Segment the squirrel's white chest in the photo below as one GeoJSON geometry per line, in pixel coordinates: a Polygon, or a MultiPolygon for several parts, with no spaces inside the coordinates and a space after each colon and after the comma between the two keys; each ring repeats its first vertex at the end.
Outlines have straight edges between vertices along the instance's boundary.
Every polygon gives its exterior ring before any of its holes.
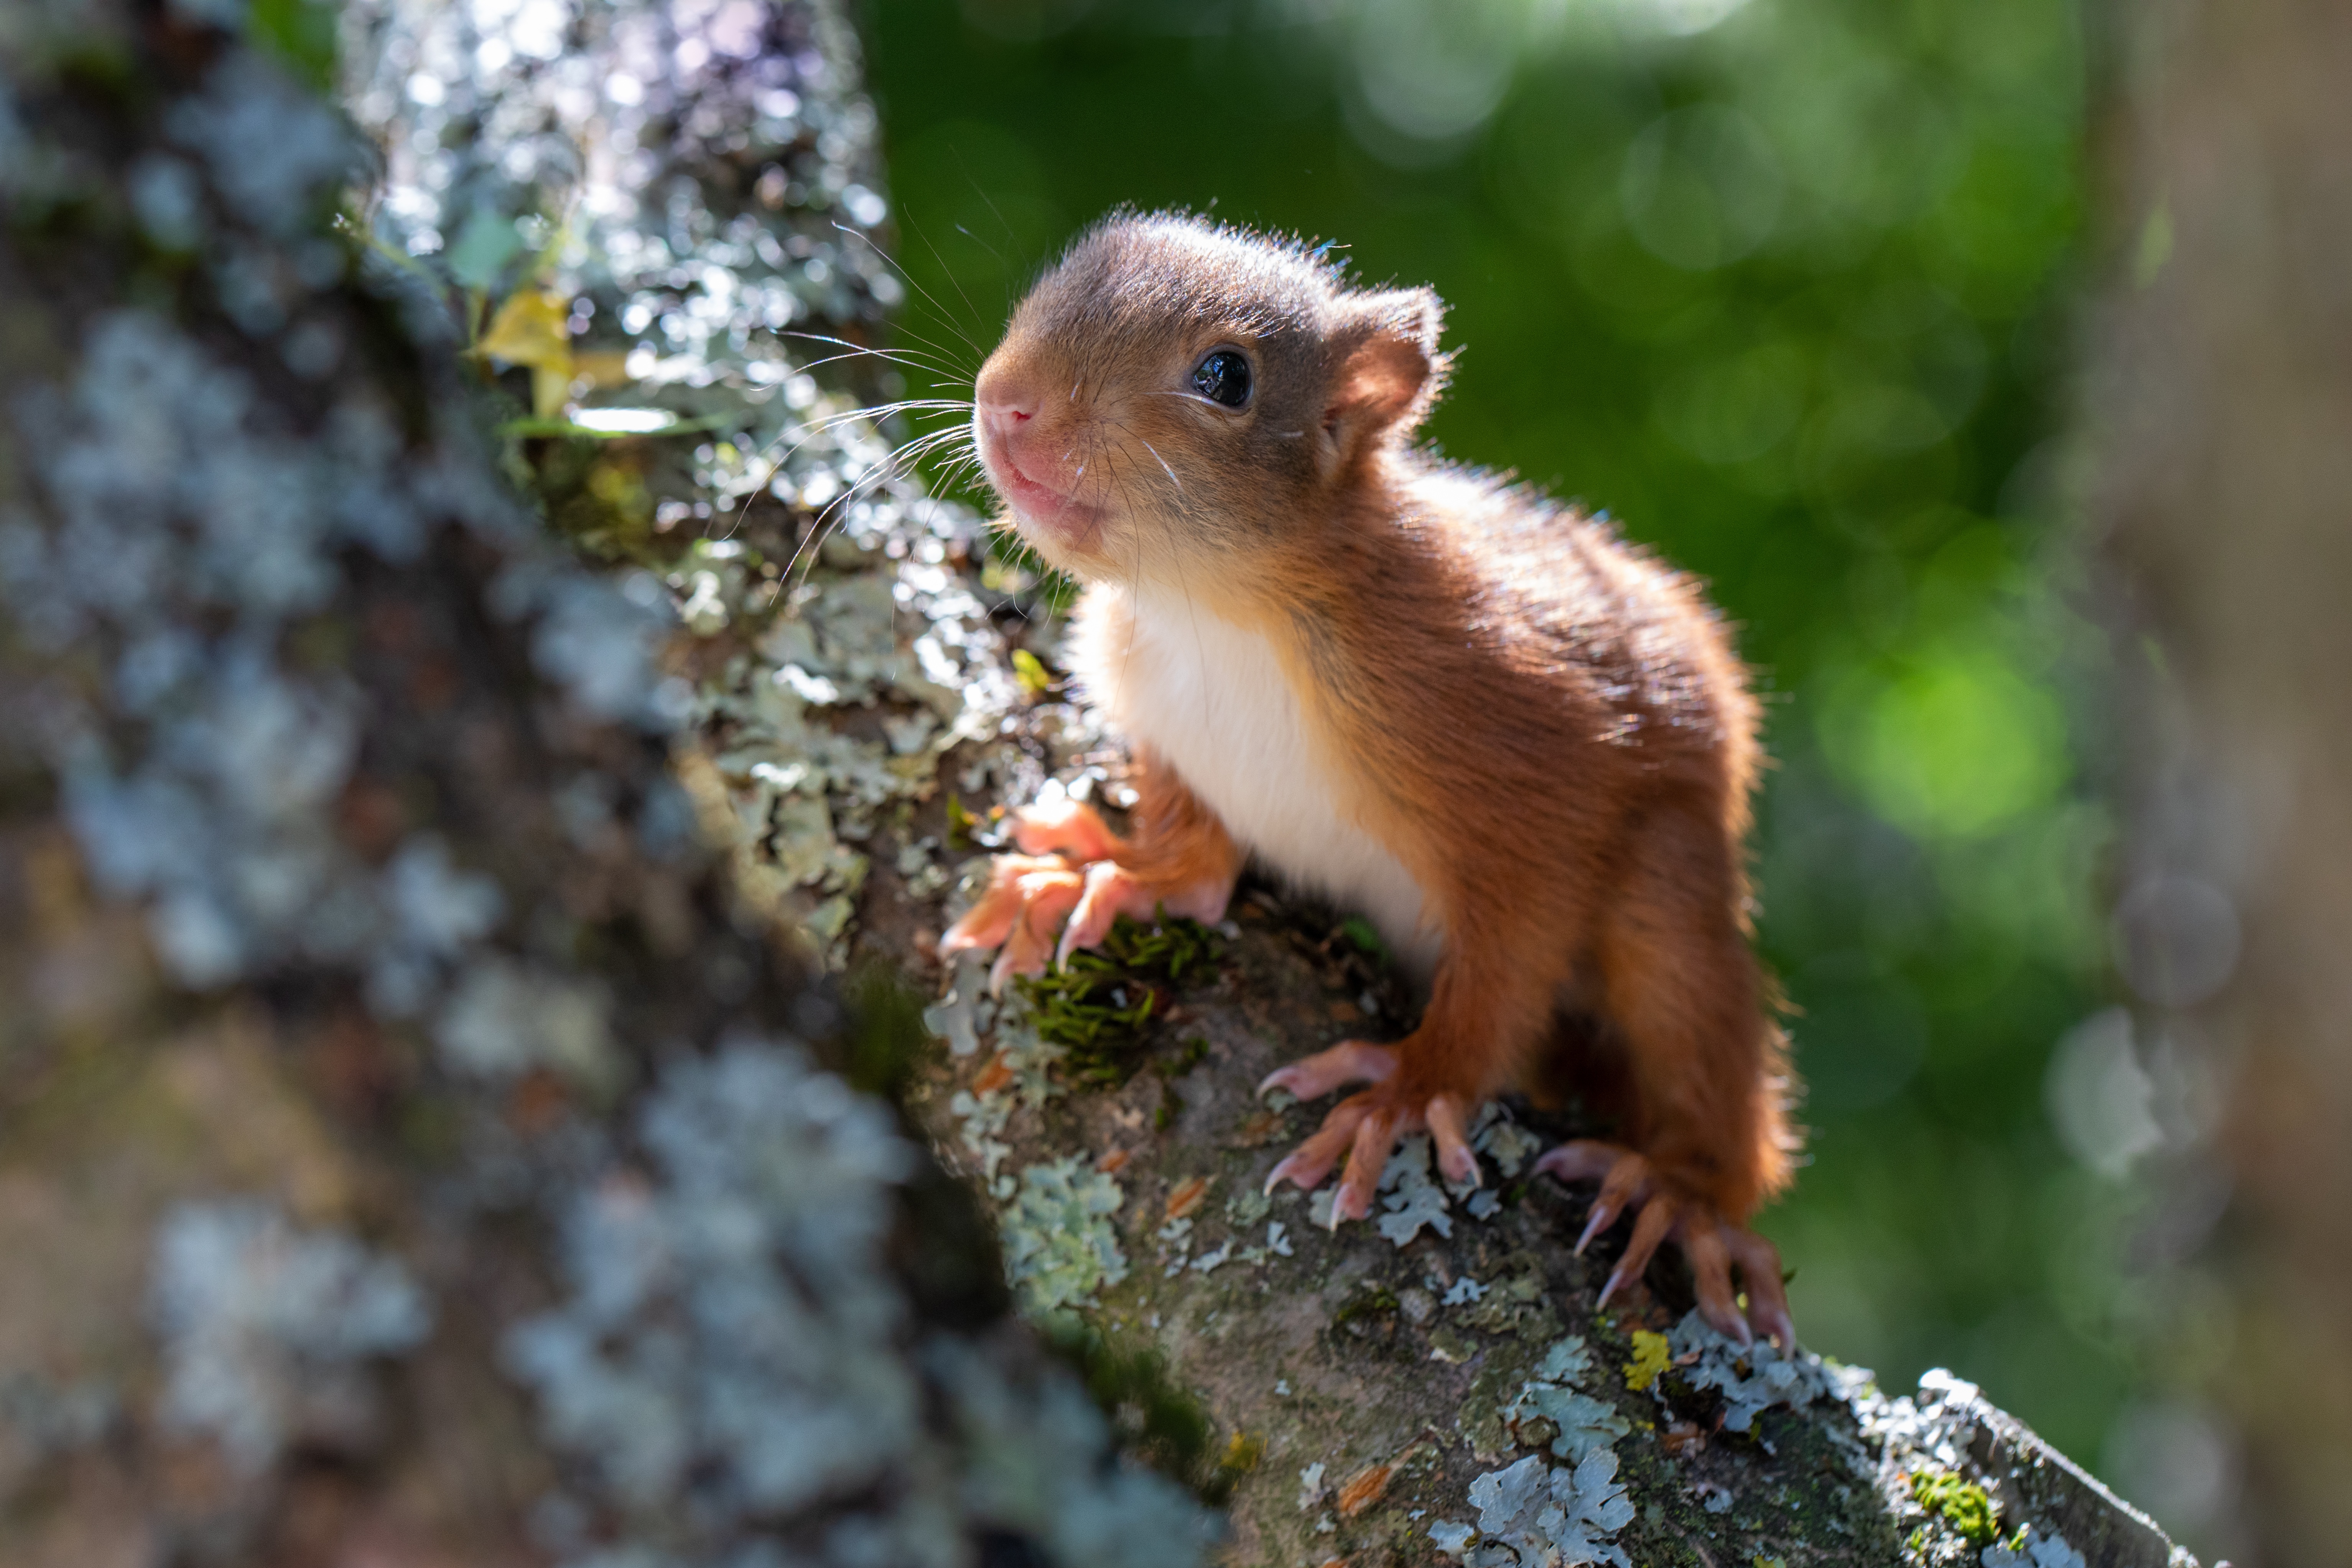
{"type": "Polygon", "coordinates": [[[1423,891],[1395,856],[1341,805],[1342,792],[1306,731],[1299,700],[1265,638],[1176,599],[1096,586],[1081,605],[1071,648],[1074,666],[1087,693],[1122,733],[1161,754],[1243,846],[1293,882],[1370,918],[1408,968],[1426,977],[1437,957],[1439,933],[1423,928],[1423,891]]]}

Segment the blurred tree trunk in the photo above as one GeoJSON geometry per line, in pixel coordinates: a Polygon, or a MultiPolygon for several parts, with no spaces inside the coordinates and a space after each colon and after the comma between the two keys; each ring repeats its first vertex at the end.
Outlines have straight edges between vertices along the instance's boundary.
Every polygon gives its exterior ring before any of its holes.
{"type": "Polygon", "coordinates": [[[320,97],[334,55],[319,7],[61,3],[0,16],[0,1560],[18,1568],[215,1563],[899,1564],[1115,1561],[1111,1531],[1140,1531],[1147,1563],[1195,1563],[1210,1520],[1180,1487],[1120,1463],[1080,1384],[1012,1321],[984,1226],[877,1099],[916,1039],[903,1011],[853,1021],[735,898],[667,764],[684,690],[657,663],[673,624],[651,579],[592,574],[550,538],[498,470],[439,297],[353,243],[333,211],[358,166],[358,139],[320,97]]]}
{"type": "Polygon", "coordinates": [[[2123,78],[2112,172],[2127,228],[2096,344],[2088,404],[2101,438],[2096,510],[2123,616],[2122,650],[2142,693],[2135,819],[2116,923],[2122,965],[2150,1012],[2154,1032],[2202,1061],[2224,1104],[2215,1147],[2235,1196],[2201,1273],[2156,1277],[2152,1285],[2185,1313],[2183,1374],[2236,1415],[2248,1482],[2228,1543],[2244,1563],[2340,1563],[2352,1534],[2352,11],[2326,0],[2193,0],[2116,9],[2123,78]],[[2200,1279],[2218,1282],[2227,1312],[2206,1311],[2200,1279]]]}

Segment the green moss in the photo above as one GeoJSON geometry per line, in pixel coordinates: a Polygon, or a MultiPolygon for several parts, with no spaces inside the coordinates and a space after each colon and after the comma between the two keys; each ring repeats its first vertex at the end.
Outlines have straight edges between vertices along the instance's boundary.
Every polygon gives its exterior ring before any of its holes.
{"type": "Polygon", "coordinates": [[[1384,963],[1389,956],[1386,945],[1377,930],[1367,921],[1360,917],[1351,917],[1341,923],[1340,931],[1359,950],[1384,963]]]}
{"type": "Polygon", "coordinates": [[[1171,1380],[1164,1353],[1153,1345],[1118,1345],[1097,1330],[1065,1321],[1048,1328],[1052,1347],[1078,1372],[1097,1404],[1115,1416],[1122,1447],[1163,1473],[1182,1479],[1208,1501],[1220,1503],[1263,1454],[1264,1445],[1236,1432],[1222,1456],[1213,1453],[1213,1425],[1196,1398],[1171,1380]]]}
{"type": "Polygon", "coordinates": [[[1934,1515],[1939,1515],[1953,1531],[1975,1546],[1993,1544],[1998,1536],[1993,1503],[1983,1488],[1951,1472],[1922,1468],[1910,1476],[1910,1489],[1914,1500],[1934,1515]]]}
{"type": "MultiPolygon", "coordinates": [[[[1081,1084],[1102,1087],[1121,1084],[1143,1063],[1139,1047],[1146,1026],[1163,1004],[1163,994],[1214,960],[1219,945],[1213,934],[1193,921],[1163,917],[1150,926],[1121,918],[1097,951],[1073,953],[1064,966],[1017,983],[1031,1009],[1031,1023],[1040,1039],[1065,1048],[1064,1069],[1081,1084]]],[[[1206,1041],[1187,1040],[1183,1064],[1165,1076],[1178,1076],[1205,1055],[1206,1041]]]]}
{"type": "Polygon", "coordinates": [[[877,959],[861,964],[849,977],[845,989],[851,1005],[850,1058],[845,1075],[856,1088],[896,1100],[930,1037],[923,1020],[924,1001],[896,966],[877,959]]]}
{"type": "Polygon", "coordinates": [[[1340,1308],[1332,1318],[1333,1326],[1339,1327],[1367,1317],[1395,1314],[1401,1310],[1401,1302],[1396,1294],[1385,1286],[1372,1286],[1340,1308]]]}

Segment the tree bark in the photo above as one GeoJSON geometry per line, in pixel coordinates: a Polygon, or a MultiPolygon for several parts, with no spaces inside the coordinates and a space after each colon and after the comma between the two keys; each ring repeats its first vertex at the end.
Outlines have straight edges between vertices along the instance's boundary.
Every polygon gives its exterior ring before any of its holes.
{"type": "Polygon", "coordinates": [[[2143,1049],[2180,1063],[2210,1141],[2180,1168],[2148,1230],[2149,1295],[2172,1305],[2179,1354],[2172,1381],[2233,1417],[2248,1484],[2231,1509],[2231,1457],[2199,1445],[2182,1458],[2182,1483],[2217,1497],[2216,1537],[2242,1564],[2338,1562],[2352,1533],[2352,1264],[2344,1246],[2352,1205],[2352,976],[2340,953],[2352,903],[2352,716],[2341,675],[2352,648],[2341,587],[2352,575],[2352,176],[2341,154],[2352,132],[2352,20],[2335,5],[2261,1],[2119,10],[2125,70],[2111,155],[2120,255],[2097,337],[2088,401],[2100,447],[2095,510],[2140,720],[2133,832],[2116,919],[2123,964],[2142,1005],[2143,1049]]]}
{"type": "Polygon", "coordinates": [[[0,373],[10,397],[0,488],[0,1559],[24,1564],[235,1563],[926,1563],[1197,1560],[1210,1517],[1176,1486],[1116,1460],[1080,1383],[1014,1323],[971,1208],[874,1098],[913,1037],[883,1009],[853,1021],[736,901],[669,770],[666,735],[690,694],[656,662],[671,623],[649,578],[591,574],[550,539],[496,468],[438,298],[329,228],[358,143],[310,86],[331,62],[304,12],[190,5],[12,10],[0,40],[0,163],[10,224],[0,255],[0,373]]]}

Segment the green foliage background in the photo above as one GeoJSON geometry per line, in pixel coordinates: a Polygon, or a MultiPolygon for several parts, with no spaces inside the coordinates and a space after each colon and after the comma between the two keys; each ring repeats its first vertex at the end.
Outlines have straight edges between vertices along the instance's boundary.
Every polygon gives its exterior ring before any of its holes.
{"type": "MultiPolygon", "coordinates": [[[[873,0],[865,15],[913,300],[900,342],[970,373],[1028,279],[1076,229],[1116,205],[1177,205],[1343,244],[1365,280],[1433,283],[1449,302],[1456,379],[1428,433],[1450,456],[1506,468],[1588,502],[1711,584],[1770,695],[1772,773],[1757,839],[1764,947],[1793,1001],[1813,1163],[1764,1225],[1797,1271],[1791,1296],[1807,1342],[1906,1388],[1928,1365],[1948,1364],[2090,1464],[2137,1380],[2139,1331],[2116,1247],[2125,1190],[2074,1164],[2052,1133],[2042,1089],[2053,1043],[2102,1003],[2107,963],[2096,895],[2106,824],[2089,770],[2095,642],[2064,608],[2064,444],[2054,434],[2084,195],[2084,25],[2067,0],[1756,0],[1727,10],[1721,0],[873,0]]],[[[908,395],[969,395],[918,373],[908,395]]]]}

